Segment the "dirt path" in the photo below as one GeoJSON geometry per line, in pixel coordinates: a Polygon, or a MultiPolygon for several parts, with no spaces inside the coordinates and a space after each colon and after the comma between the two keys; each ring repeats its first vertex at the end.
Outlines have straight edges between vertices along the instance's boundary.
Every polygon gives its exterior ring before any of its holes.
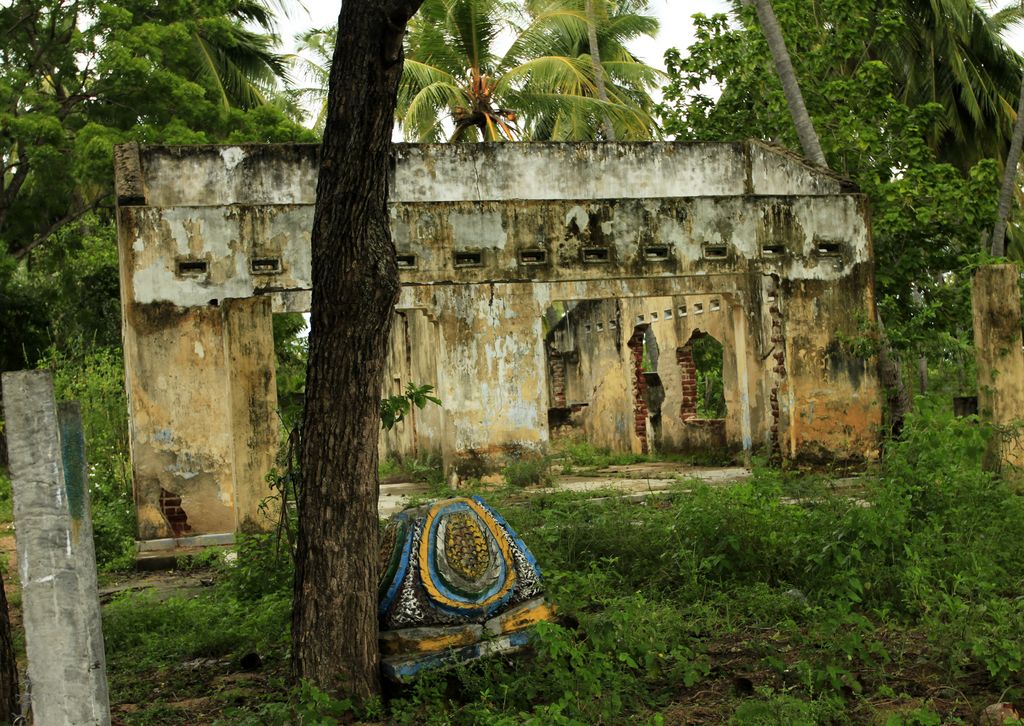
{"type": "MultiPolygon", "coordinates": [[[[15,647],[24,642],[23,625],[21,607],[21,595],[17,572],[17,561],[13,523],[7,522],[0,524],[0,562],[3,566],[3,584],[7,602],[11,627],[15,642],[15,647]]],[[[24,652],[18,652],[18,669],[20,675],[25,672],[24,652]]]]}

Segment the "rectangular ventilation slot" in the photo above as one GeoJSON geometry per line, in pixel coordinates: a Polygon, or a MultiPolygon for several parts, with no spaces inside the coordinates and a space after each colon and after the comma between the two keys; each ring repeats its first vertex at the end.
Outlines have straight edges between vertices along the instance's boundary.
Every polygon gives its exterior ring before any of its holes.
{"type": "Polygon", "coordinates": [[[658,314],[655,310],[650,313],[650,318],[653,322],[654,321],[658,320],[658,314]]]}
{"type": "Polygon", "coordinates": [[[681,317],[686,317],[687,315],[687,307],[684,305],[678,307],[678,316],[681,317]]]}
{"type": "Polygon", "coordinates": [[[720,301],[716,299],[710,300],[710,310],[714,312],[720,310],[720,301]]]}
{"type": "Polygon", "coordinates": [[[697,303],[693,305],[694,314],[697,315],[701,314],[704,312],[703,305],[702,303],[697,303]]]}
{"type": "Polygon", "coordinates": [[[590,324],[585,324],[584,327],[586,333],[590,333],[592,328],[590,324]]]}
{"type": "Polygon", "coordinates": [[[785,245],[777,244],[771,245],[762,245],[762,257],[778,257],[786,255],[786,249],[785,245]]]}
{"type": "Polygon", "coordinates": [[[463,252],[456,252],[454,256],[454,261],[455,267],[478,267],[482,266],[482,253],[478,251],[465,251],[463,252]]]}
{"type": "Polygon", "coordinates": [[[668,259],[669,255],[669,248],[666,246],[646,246],[643,251],[645,261],[663,261],[668,259]]]}
{"type": "Polygon", "coordinates": [[[417,266],[417,258],[415,254],[398,254],[396,257],[397,268],[402,269],[415,269],[417,266]]]}
{"type": "Polygon", "coordinates": [[[617,324],[615,320],[609,320],[609,329],[613,330],[617,329],[617,324]]]}
{"type": "Polygon", "coordinates": [[[540,249],[530,249],[528,250],[521,250],[519,253],[519,260],[521,264],[528,265],[538,265],[546,263],[546,250],[540,249]]]}
{"type": "Polygon", "coordinates": [[[582,249],[582,258],[585,263],[601,263],[609,261],[609,250],[605,247],[590,247],[582,249]]]}
{"type": "Polygon", "coordinates": [[[670,309],[665,309],[663,315],[665,320],[666,319],[671,319],[672,317],[672,310],[670,309]]]}
{"type": "Polygon", "coordinates": [[[642,313],[637,316],[637,323],[643,323],[645,319],[645,317],[642,313]]]}
{"type": "Polygon", "coordinates": [[[596,324],[596,329],[598,332],[602,332],[604,328],[603,323],[599,322],[597,323],[596,324]]]}
{"type": "Polygon", "coordinates": [[[208,262],[199,260],[183,260],[178,262],[177,267],[177,273],[181,276],[196,276],[208,273],[208,262]]]}
{"type": "Polygon", "coordinates": [[[842,254],[843,245],[838,242],[822,241],[816,241],[816,250],[817,254],[825,256],[838,256],[842,254]]]}
{"type": "Polygon", "coordinates": [[[726,259],[728,254],[728,249],[726,245],[705,245],[703,249],[703,257],[706,259],[726,259]]]}
{"type": "Polygon", "coordinates": [[[250,262],[251,270],[253,274],[273,274],[281,272],[281,262],[279,258],[253,258],[250,262]]]}

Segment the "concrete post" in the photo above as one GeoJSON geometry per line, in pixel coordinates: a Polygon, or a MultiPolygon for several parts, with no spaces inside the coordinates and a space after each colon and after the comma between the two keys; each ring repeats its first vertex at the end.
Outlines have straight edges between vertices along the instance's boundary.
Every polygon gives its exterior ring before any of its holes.
{"type": "Polygon", "coordinates": [[[990,465],[1006,464],[1024,468],[1024,433],[1018,428],[1024,421],[1024,352],[1022,348],[1021,309],[1018,267],[1010,264],[980,266],[976,272],[972,284],[972,302],[974,337],[978,382],[978,411],[982,420],[994,424],[998,429],[990,451],[990,465]]]}
{"type": "Polygon", "coordinates": [[[84,442],[76,404],[57,412],[50,373],[43,371],[3,373],[2,384],[13,487],[17,550],[28,661],[31,707],[35,723],[74,726],[109,726],[110,718],[88,495],[84,442]]]}

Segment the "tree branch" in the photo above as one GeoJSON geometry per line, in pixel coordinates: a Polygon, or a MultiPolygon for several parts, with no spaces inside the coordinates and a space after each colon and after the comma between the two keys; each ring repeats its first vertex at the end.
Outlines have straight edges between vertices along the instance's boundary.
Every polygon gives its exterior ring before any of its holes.
{"type": "Polygon", "coordinates": [[[106,194],[94,200],[89,204],[82,208],[66,215],[49,226],[38,235],[26,246],[13,253],[14,259],[18,261],[23,259],[36,248],[44,243],[56,232],[65,225],[75,221],[91,211],[97,208],[106,197],[106,194]]]}

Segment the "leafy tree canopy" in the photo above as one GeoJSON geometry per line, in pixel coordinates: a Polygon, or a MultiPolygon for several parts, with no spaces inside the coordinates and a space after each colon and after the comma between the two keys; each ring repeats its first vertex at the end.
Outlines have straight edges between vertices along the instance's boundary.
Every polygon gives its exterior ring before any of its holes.
{"type": "MultiPolygon", "coordinates": [[[[775,7],[813,120],[831,168],[855,180],[871,202],[878,304],[892,341],[903,351],[939,356],[963,354],[970,330],[969,269],[981,256],[981,243],[994,216],[999,182],[997,161],[980,159],[964,173],[959,166],[941,161],[978,156],[970,144],[955,150],[941,130],[949,128],[949,107],[939,102],[912,103],[906,91],[906,69],[878,50],[905,41],[914,20],[898,0],[832,0],[808,4],[802,0],[776,0],[775,7]]],[[[738,7],[735,24],[725,15],[694,15],[697,37],[686,56],[673,49],[665,55],[670,78],[660,110],[665,131],[683,140],[737,140],[756,137],[799,149],[793,125],[767,47],[752,10],[738,7]]],[[[1019,69],[1019,59],[1003,46],[1004,62],[1019,69]]]]}
{"type": "Polygon", "coordinates": [[[0,10],[0,296],[22,323],[4,332],[2,367],[30,364],[45,344],[79,337],[110,344],[117,343],[117,268],[112,215],[113,199],[112,146],[120,142],[179,143],[313,140],[297,121],[297,111],[276,97],[278,82],[285,77],[285,61],[273,51],[272,12],[259,0],[182,0],[154,3],[143,0],[16,0],[0,10]]]}

